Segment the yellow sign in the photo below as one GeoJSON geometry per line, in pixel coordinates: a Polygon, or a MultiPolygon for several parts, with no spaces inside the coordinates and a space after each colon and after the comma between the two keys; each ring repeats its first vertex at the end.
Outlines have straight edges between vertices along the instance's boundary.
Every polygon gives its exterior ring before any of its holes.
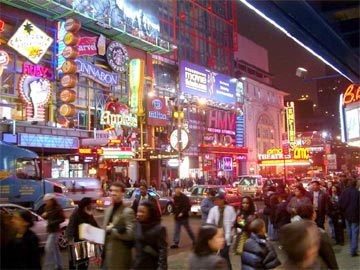
{"type": "Polygon", "coordinates": [[[295,123],[295,112],[294,103],[292,102],[291,101],[288,107],[286,107],[287,129],[288,137],[288,140],[290,144],[294,143],[296,138],[295,123]]]}
{"type": "Polygon", "coordinates": [[[294,159],[309,159],[310,155],[309,150],[308,148],[298,147],[294,149],[294,159]]]}
{"type": "Polygon", "coordinates": [[[6,171],[0,171],[0,180],[2,180],[10,176],[11,175],[10,172],[6,171]]]}
{"type": "Polygon", "coordinates": [[[130,98],[130,103],[131,111],[136,114],[140,115],[144,113],[142,101],[143,97],[144,81],[144,71],[145,67],[144,60],[140,59],[133,59],[130,61],[129,68],[129,76],[130,98]]]}
{"type": "Polygon", "coordinates": [[[8,45],[34,63],[37,64],[45,54],[52,43],[53,39],[27,19],[23,23],[18,29],[8,42],[8,45]]]}

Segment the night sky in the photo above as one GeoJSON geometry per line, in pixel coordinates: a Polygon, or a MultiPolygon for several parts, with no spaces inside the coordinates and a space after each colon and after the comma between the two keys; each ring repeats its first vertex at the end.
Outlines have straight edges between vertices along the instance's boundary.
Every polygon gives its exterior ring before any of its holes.
{"type": "Polygon", "coordinates": [[[269,72],[274,75],[273,85],[280,90],[292,94],[286,99],[297,99],[303,94],[308,94],[315,103],[317,102],[316,89],[316,81],[306,83],[300,78],[295,75],[296,67],[305,67],[308,71],[308,78],[320,77],[325,75],[325,64],[299,45],[289,38],[283,33],[244,5],[239,2],[238,13],[238,32],[242,35],[268,50],[269,64],[269,72]]]}

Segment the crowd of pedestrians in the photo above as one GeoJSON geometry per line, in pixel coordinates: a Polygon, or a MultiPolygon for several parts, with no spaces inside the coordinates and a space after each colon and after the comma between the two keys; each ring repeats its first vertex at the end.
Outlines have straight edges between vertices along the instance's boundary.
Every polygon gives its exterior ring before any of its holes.
{"type": "MultiPolygon", "coordinates": [[[[124,205],[123,200],[126,186],[120,182],[112,182],[109,190],[113,203],[104,213],[103,228],[105,236],[101,259],[101,269],[168,269],[168,247],[175,249],[180,246],[180,230],[183,226],[192,241],[192,249],[187,261],[188,269],[233,269],[230,257],[231,252],[237,254],[243,269],[339,269],[333,248],[332,237],[337,245],[344,245],[345,240],[344,233],[345,227],[348,234],[350,243],[350,256],[358,256],[359,219],[360,207],[360,193],[355,179],[344,179],[344,182],[329,182],[326,186],[317,180],[310,182],[310,189],[306,190],[301,183],[294,185],[292,193],[280,185],[277,190],[269,191],[264,200],[265,209],[257,209],[252,197],[242,196],[239,210],[227,204],[225,194],[210,191],[201,204],[202,222],[198,232],[194,233],[189,222],[190,200],[182,191],[180,186],[175,187],[173,196],[174,202],[174,233],[171,246],[167,241],[167,229],[161,223],[161,209],[157,200],[147,194],[148,187],[145,182],[140,183],[140,195],[133,203],[131,207],[124,205]],[[284,253],[286,261],[279,261],[279,251],[284,253]],[[330,229],[329,235],[324,228],[327,221],[330,229]],[[280,251],[274,249],[274,242],[281,246],[280,251]]],[[[45,256],[41,267],[38,238],[31,230],[33,221],[26,211],[17,211],[11,216],[1,212],[1,269],[59,269],[68,268],[63,264],[57,241],[61,223],[65,220],[63,211],[52,194],[46,194],[44,198],[46,206],[42,216],[47,220],[48,237],[45,247],[45,256]]],[[[78,207],[71,215],[66,233],[70,246],[82,241],[79,235],[79,225],[85,223],[99,227],[92,214],[91,199],[85,197],[80,202],[78,207]]],[[[70,255],[69,269],[89,269],[89,258],[76,262],[70,255]]]]}

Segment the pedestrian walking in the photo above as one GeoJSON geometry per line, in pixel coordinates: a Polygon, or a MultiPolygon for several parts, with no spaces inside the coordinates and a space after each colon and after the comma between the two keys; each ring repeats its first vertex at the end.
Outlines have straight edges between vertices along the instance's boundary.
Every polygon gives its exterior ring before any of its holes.
{"type": "Polygon", "coordinates": [[[7,260],[9,261],[4,265],[8,265],[2,269],[41,269],[40,256],[39,240],[35,233],[30,229],[34,224],[33,216],[28,210],[19,209],[13,213],[11,222],[14,229],[16,233],[10,242],[8,247],[11,252],[8,253],[9,257],[1,257],[1,261],[7,260]]]}
{"type": "Polygon", "coordinates": [[[219,254],[227,261],[229,269],[232,269],[229,253],[230,248],[232,240],[232,228],[236,218],[236,213],[234,207],[226,204],[225,195],[222,193],[218,193],[215,197],[215,207],[211,208],[207,219],[207,223],[213,224],[224,231],[225,243],[224,247],[220,250],[219,254]]]}
{"type": "Polygon", "coordinates": [[[294,189],[294,196],[292,197],[287,205],[287,210],[288,212],[291,216],[291,218],[297,215],[296,210],[300,204],[312,204],[311,199],[310,201],[309,197],[305,196],[306,191],[302,184],[296,184],[295,188],[294,189]]]}
{"type": "Polygon", "coordinates": [[[258,218],[249,223],[249,230],[251,233],[250,237],[246,240],[241,258],[242,270],[269,269],[273,269],[281,264],[278,258],[274,248],[266,239],[266,224],[262,219],[258,218]]]}
{"type": "Polygon", "coordinates": [[[241,255],[243,251],[243,246],[246,241],[246,240],[250,235],[248,228],[249,222],[250,221],[254,220],[256,218],[255,211],[255,205],[253,200],[248,196],[244,196],[241,200],[241,204],[234,223],[233,226],[235,230],[236,236],[235,242],[234,245],[234,252],[239,255],[241,255]]]}
{"type": "Polygon", "coordinates": [[[348,185],[340,196],[339,203],[342,210],[344,214],[347,232],[349,237],[350,243],[350,254],[352,257],[359,256],[358,251],[359,226],[360,216],[360,191],[356,188],[357,180],[353,179],[354,180],[349,180],[348,185]]]}
{"type": "Polygon", "coordinates": [[[324,226],[327,207],[328,197],[326,192],[322,190],[321,191],[321,186],[320,181],[315,180],[311,182],[311,188],[312,190],[310,194],[311,196],[311,200],[314,208],[316,212],[316,219],[315,221],[318,226],[323,229],[325,228],[324,226]]]}
{"type": "MultiPolygon", "coordinates": [[[[318,253],[319,255],[320,269],[339,269],[337,261],[331,242],[330,238],[326,231],[318,226],[318,233],[320,236],[320,245],[318,253]]],[[[307,220],[311,221],[315,223],[317,213],[312,205],[306,204],[300,204],[297,209],[298,216],[303,220],[307,220]]]]}
{"type": "Polygon", "coordinates": [[[285,193],[281,193],[279,194],[278,195],[279,203],[276,208],[275,213],[275,220],[274,225],[276,238],[278,239],[279,231],[281,227],[289,223],[291,218],[290,213],[288,213],[286,208],[288,203],[286,199],[287,199],[288,195],[285,193]]]}
{"type": "Polygon", "coordinates": [[[200,227],[194,247],[193,252],[189,256],[188,262],[189,270],[199,270],[203,269],[210,270],[225,270],[229,269],[228,264],[224,258],[218,255],[219,252],[225,245],[224,233],[223,230],[212,224],[205,224],[200,227]]]}
{"type": "Polygon", "coordinates": [[[59,234],[60,230],[60,224],[65,221],[65,216],[63,210],[53,194],[47,193],[44,197],[45,207],[45,211],[42,215],[43,218],[47,219],[47,229],[48,235],[47,240],[45,246],[45,256],[43,266],[44,269],[62,269],[63,267],[62,259],[58,243],[59,234]]]}
{"type": "MultiPolygon", "coordinates": [[[[66,231],[66,236],[70,246],[69,245],[70,250],[76,242],[84,241],[79,237],[79,225],[85,223],[89,224],[95,227],[99,227],[93,215],[92,210],[92,200],[88,197],[83,197],[78,204],[78,208],[74,210],[70,217],[68,225],[66,231]]],[[[88,269],[89,263],[89,258],[85,258],[77,263],[73,257],[72,257],[70,252],[69,261],[69,269],[88,269]]]]}
{"type": "Polygon", "coordinates": [[[189,213],[191,206],[189,198],[184,194],[182,192],[180,187],[176,187],[175,189],[175,193],[173,198],[174,200],[174,212],[175,228],[173,240],[173,244],[169,248],[175,249],[179,247],[181,227],[182,225],[186,230],[193,243],[195,242],[195,237],[189,224],[189,213]]]}
{"type": "Polygon", "coordinates": [[[318,232],[318,228],[315,223],[309,220],[300,220],[283,226],[280,231],[280,235],[279,240],[281,247],[281,251],[285,252],[286,256],[286,261],[276,269],[281,269],[285,270],[292,269],[319,269],[318,255],[318,251],[320,246],[320,237],[318,232]]]}
{"type": "Polygon", "coordinates": [[[132,260],[131,251],[134,244],[134,234],[135,216],[132,208],[124,206],[123,199],[125,192],[125,185],[120,182],[115,182],[111,184],[110,193],[114,204],[107,208],[104,215],[104,228],[106,232],[103,254],[103,269],[130,269],[132,260]]]}
{"type": "Polygon", "coordinates": [[[216,190],[212,189],[210,189],[208,193],[206,198],[202,200],[201,205],[201,216],[202,224],[205,224],[207,220],[208,215],[210,210],[214,205],[214,201],[216,193],[216,190]]]}
{"type": "MultiPolygon", "coordinates": [[[[333,185],[330,191],[330,195],[328,199],[327,211],[329,220],[331,220],[331,223],[333,227],[334,237],[335,240],[337,245],[344,245],[344,224],[345,222],[343,212],[340,206],[339,201],[340,196],[339,191],[340,193],[340,189],[337,185],[333,185]]],[[[331,227],[330,222],[329,223],[329,227],[331,227]]]]}
{"type": "Polygon", "coordinates": [[[165,270],[168,268],[167,261],[167,232],[165,227],[160,223],[161,219],[158,213],[157,205],[149,201],[140,202],[136,216],[137,220],[135,227],[135,247],[136,253],[133,268],[141,270],[144,269],[165,270]]]}
{"type": "Polygon", "coordinates": [[[156,205],[157,206],[157,210],[156,215],[158,216],[153,218],[157,218],[161,217],[162,213],[160,204],[157,199],[152,196],[149,194],[148,193],[148,186],[146,182],[145,181],[141,181],[139,185],[140,193],[140,195],[136,197],[132,205],[132,210],[133,208],[135,215],[137,212],[139,204],[145,201],[148,201],[156,205]]]}

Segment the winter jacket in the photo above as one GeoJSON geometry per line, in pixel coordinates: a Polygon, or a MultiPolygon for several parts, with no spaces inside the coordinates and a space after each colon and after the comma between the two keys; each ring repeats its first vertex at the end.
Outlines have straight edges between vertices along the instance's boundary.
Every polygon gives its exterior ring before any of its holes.
{"type": "Polygon", "coordinates": [[[99,227],[93,215],[90,215],[85,212],[81,212],[78,208],[73,211],[73,212],[70,217],[68,226],[67,227],[66,232],[66,236],[68,241],[74,240],[74,242],[82,241],[79,237],[79,225],[85,223],[89,224],[95,227],[99,227]]]}
{"type": "Polygon", "coordinates": [[[184,220],[189,218],[189,212],[191,207],[190,200],[185,194],[182,193],[178,196],[175,195],[173,198],[174,200],[174,216],[176,220],[184,220]],[[179,214],[182,213],[182,214],[180,217],[179,214]]]}
{"type": "MultiPolygon", "coordinates": [[[[234,207],[227,205],[225,205],[225,207],[223,217],[223,222],[224,234],[226,242],[227,245],[231,245],[231,240],[232,240],[231,236],[231,232],[234,222],[235,222],[236,214],[234,207]]],[[[218,225],[219,223],[220,215],[219,206],[213,206],[215,207],[211,208],[206,222],[211,224],[218,225]]]]}
{"type": "Polygon", "coordinates": [[[206,223],[207,218],[210,210],[214,205],[214,202],[207,197],[203,201],[202,199],[201,206],[201,216],[202,224],[206,223]]]}
{"type": "Polygon", "coordinates": [[[343,211],[345,219],[352,223],[356,223],[359,224],[360,218],[360,191],[355,187],[350,186],[346,188],[340,196],[339,202],[340,206],[343,211]]]}
{"type": "Polygon", "coordinates": [[[204,270],[202,269],[211,270],[225,270],[229,269],[228,264],[225,259],[218,255],[212,254],[207,255],[203,256],[199,256],[193,253],[191,253],[189,257],[188,262],[189,267],[188,270],[204,270]]]}
{"type": "Polygon", "coordinates": [[[60,224],[65,221],[65,217],[64,212],[60,205],[57,205],[53,207],[46,208],[47,215],[46,218],[48,223],[47,224],[47,231],[50,233],[59,232],[60,230],[60,224]]]}
{"type": "Polygon", "coordinates": [[[280,265],[280,262],[274,249],[272,245],[266,240],[264,236],[260,236],[252,233],[250,237],[246,241],[241,258],[242,264],[241,270],[264,269],[272,269],[280,265]]]}
{"type": "Polygon", "coordinates": [[[135,226],[135,242],[136,256],[134,262],[134,269],[149,269],[165,270],[168,268],[167,261],[167,237],[166,228],[162,225],[160,223],[156,224],[142,224],[138,221],[135,226]]]}

